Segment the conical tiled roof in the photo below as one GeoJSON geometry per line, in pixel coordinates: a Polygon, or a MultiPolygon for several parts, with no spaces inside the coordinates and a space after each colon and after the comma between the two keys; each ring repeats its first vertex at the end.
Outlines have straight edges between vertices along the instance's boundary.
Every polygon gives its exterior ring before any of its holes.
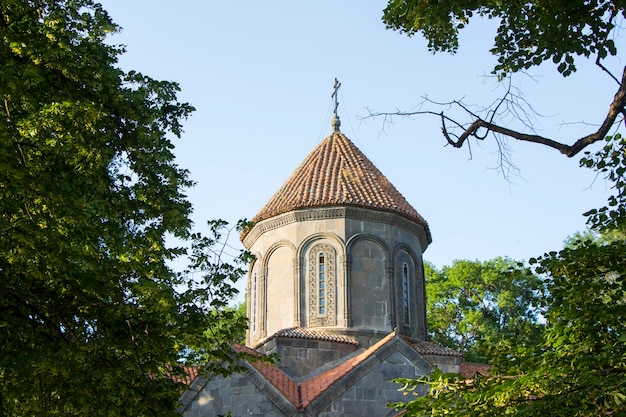
{"type": "Polygon", "coordinates": [[[341,132],[335,131],[318,145],[304,160],[288,179],[252,220],[254,223],[297,209],[331,206],[353,206],[393,212],[418,223],[424,226],[429,243],[431,238],[427,223],[365,155],[341,132]]]}

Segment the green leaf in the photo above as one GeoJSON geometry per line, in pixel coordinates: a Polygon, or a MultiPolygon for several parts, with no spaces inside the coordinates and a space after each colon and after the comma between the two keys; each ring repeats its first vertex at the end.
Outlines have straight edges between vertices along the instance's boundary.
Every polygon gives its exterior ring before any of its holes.
{"type": "MultiPolygon", "coordinates": [[[[106,35],[118,29],[100,5],[90,0],[63,1],[59,0],[33,1],[7,0],[0,3],[0,53],[3,103],[0,123],[0,312],[0,414],[10,416],[82,416],[145,415],[174,416],[182,386],[171,378],[182,371],[177,362],[199,358],[198,351],[213,349],[202,358],[220,363],[222,372],[231,372],[232,352],[224,343],[201,339],[210,324],[210,303],[224,304],[237,292],[231,284],[244,273],[236,266],[214,261],[204,272],[209,277],[201,284],[171,269],[172,261],[184,255],[186,250],[167,243],[179,239],[186,245],[191,234],[190,205],[185,195],[192,183],[174,159],[172,137],[180,134],[183,121],[194,109],[178,100],[176,83],[155,80],[133,71],[125,73],[117,65],[122,50],[105,42],[106,35]]],[[[218,326],[217,341],[241,335],[246,326],[237,314],[223,314],[226,324],[218,326]]],[[[212,235],[199,250],[210,253],[225,243],[212,235]]],[[[192,262],[209,257],[205,252],[192,254],[192,262]]]]}

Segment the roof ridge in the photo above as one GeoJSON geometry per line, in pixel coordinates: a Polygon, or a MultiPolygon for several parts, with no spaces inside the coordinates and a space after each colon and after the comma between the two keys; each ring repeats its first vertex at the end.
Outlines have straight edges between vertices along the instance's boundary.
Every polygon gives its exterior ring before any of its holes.
{"type": "MultiPolygon", "coordinates": [[[[266,380],[279,391],[297,408],[301,410],[307,407],[318,397],[325,392],[347,374],[370,357],[383,346],[393,339],[398,334],[394,331],[389,334],[367,349],[335,367],[299,383],[298,383],[275,365],[264,363],[261,360],[249,363],[253,368],[263,375],[266,380]],[[319,387],[314,387],[319,384],[319,387]]],[[[252,349],[241,346],[240,348],[253,351],[252,349]]]]}
{"type": "Polygon", "coordinates": [[[274,364],[269,364],[260,360],[248,363],[257,371],[275,388],[279,391],[297,408],[299,408],[301,403],[301,390],[299,385],[290,377],[274,364]]]}
{"type": "Polygon", "coordinates": [[[432,355],[447,356],[462,357],[463,353],[447,347],[442,346],[434,342],[417,340],[412,340],[403,336],[408,343],[421,355],[432,355]]]}
{"type": "Polygon", "coordinates": [[[395,330],[361,353],[352,357],[339,365],[320,374],[312,377],[300,383],[302,393],[301,404],[302,408],[308,407],[312,402],[352,370],[369,358],[383,346],[389,342],[397,335],[395,330]],[[321,385],[316,390],[315,387],[317,384],[321,385]]]}

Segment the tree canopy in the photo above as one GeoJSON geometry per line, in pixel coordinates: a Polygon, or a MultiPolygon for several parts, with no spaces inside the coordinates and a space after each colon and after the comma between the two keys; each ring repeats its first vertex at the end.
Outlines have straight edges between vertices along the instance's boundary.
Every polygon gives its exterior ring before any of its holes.
{"type": "Polygon", "coordinates": [[[509,84],[502,98],[477,111],[457,99],[444,103],[444,111],[426,110],[378,114],[384,116],[395,115],[432,114],[440,118],[445,139],[452,146],[461,147],[471,139],[481,140],[493,136],[498,141],[505,137],[541,144],[555,149],[570,157],[586,151],[579,164],[605,177],[613,192],[605,206],[585,212],[593,232],[570,240],[564,248],[530,260],[535,272],[544,279],[545,291],[534,304],[544,306],[545,328],[537,340],[535,349],[510,349],[508,358],[518,366],[496,366],[490,375],[467,380],[438,372],[419,380],[399,380],[409,392],[422,383],[430,387],[429,395],[393,406],[407,409],[406,416],[495,416],[506,415],[527,416],[587,416],[626,415],[626,328],[623,323],[626,316],[626,210],[626,140],[617,132],[626,115],[626,69],[618,57],[617,39],[626,15],[626,1],[620,0],[493,1],[489,0],[451,1],[417,0],[389,0],[382,19],[389,28],[411,36],[418,33],[425,37],[431,52],[456,52],[459,45],[459,33],[473,21],[492,18],[498,25],[490,52],[498,58],[493,73],[502,81],[546,62],[553,63],[560,74],[566,77],[574,72],[579,59],[592,59],[602,76],[609,76],[617,85],[616,92],[595,132],[573,140],[557,140],[535,134],[532,123],[523,115],[532,111],[509,84]],[[504,125],[513,118],[520,120],[525,130],[517,131],[504,125]],[[605,145],[595,153],[585,150],[592,143],[605,145]],[[460,109],[462,117],[451,116],[447,113],[451,108],[460,109]]]}
{"type": "MultiPolygon", "coordinates": [[[[532,112],[525,101],[509,86],[498,101],[475,111],[456,98],[444,103],[441,110],[426,110],[371,113],[370,116],[380,116],[430,114],[440,118],[445,139],[453,147],[462,147],[469,139],[483,140],[492,134],[498,141],[505,137],[544,145],[557,150],[568,157],[576,155],[591,144],[601,141],[623,120],[626,106],[626,71],[618,57],[616,38],[620,36],[620,25],[626,15],[626,2],[622,0],[601,0],[597,1],[577,0],[534,1],[454,0],[447,1],[425,0],[390,0],[384,10],[383,21],[388,28],[409,35],[420,34],[424,36],[431,52],[456,52],[459,45],[459,32],[473,21],[492,18],[498,25],[490,52],[498,58],[492,72],[502,79],[517,72],[528,70],[545,62],[553,62],[560,74],[568,76],[575,72],[577,59],[592,59],[602,74],[611,77],[617,84],[616,93],[608,106],[604,120],[597,121],[598,130],[579,138],[563,140],[537,135],[524,115],[532,112]],[[528,130],[517,130],[504,126],[510,118],[519,118],[528,130]],[[444,110],[460,109],[462,116],[451,116],[444,110]]],[[[442,104],[425,99],[428,104],[442,104]]]]}
{"type": "MultiPolygon", "coordinates": [[[[493,18],[498,26],[490,52],[498,58],[493,71],[501,81],[546,62],[554,64],[558,72],[566,78],[576,70],[576,61],[581,58],[593,60],[601,74],[615,81],[617,88],[603,120],[598,122],[596,131],[568,143],[535,134],[524,112],[531,110],[509,84],[501,98],[483,109],[475,110],[455,99],[443,104],[460,110],[468,119],[452,117],[443,111],[394,112],[381,114],[433,114],[440,118],[445,139],[452,146],[461,147],[471,139],[481,140],[493,135],[497,141],[504,137],[541,144],[553,148],[570,157],[578,154],[591,144],[604,142],[604,147],[595,153],[586,152],[579,163],[605,177],[613,192],[605,206],[585,212],[592,232],[571,239],[564,248],[530,260],[535,272],[544,280],[545,292],[534,294],[533,305],[542,305],[545,328],[524,348],[508,347],[508,362],[501,360],[488,376],[466,379],[438,372],[419,380],[399,380],[409,392],[422,383],[430,387],[429,395],[393,406],[407,409],[406,415],[435,416],[496,416],[505,415],[528,416],[577,416],[622,415],[626,413],[626,329],[623,324],[626,316],[626,243],[624,239],[626,212],[626,142],[617,131],[626,114],[626,69],[619,60],[616,39],[626,12],[626,2],[601,0],[514,1],[510,2],[483,0],[469,1],[389,0],[383,19],[389,28],[411,36],[418,33],[425,37],[431,52],[456,52],[459,45],[459,32],[473,21],[493,18]],[[517,131],[502,124],[521,116],[521,123],[531,131],[517,131]],[[621,67],[619,76],[612,71],[621,67]]],[[[474,290],[475,283],[469,281],[476,266],[467,265],[463,273],[468,289],[474,290]]],[[[466,298],[462,295],[451,295],[459,307],[466,298]]],[[[456,329],[457,338],[465,333],[456,329]]]]}
{"type": "Polygon", "coordinates": [[[604,58],[618,53],[612,37],[620,19],[626,17],[626,2],[618,0],[589,1],[585,0],[527,1],[510,1],[476,0],[472,1],[452,0],[444,2],[429,0],[390,0],[384,11],[383,20],[388,27],[410,36],[419,33],[427,39],[429,51],[457,52],[459,31],[469,24],[472,17],[476,16],[497,19],[499,23],[493,46],[490,50],[499,60],[493,71],[504,75],[538,65],[545,61],[551,61],[556,64],[559,72],[566,76],[576,70],[575,56],[604,58]]]}
{"type": "Polygon", "coordinates": [[[607,138],[605,147],[594,155],[589,154],[581,161],[582,165],[603,173],[614,185],[615,195],[610,196],[608,206],[588,211],[589,223],[601,239],[592,234],[583,234],[569,240],[565,248],[530,260],[536,272],[545,278],[546,292],[538,301],[544,305],[545,327],[535,349],[511,349],[510,361],[519,365],[513,367],[497,366],[491,375],[466,380],[454,375],[444,375],[439,372],[420,380],[399,380],[409,391],[421,384],[427,384],[430,388],[429,395],[403,403],[395,404],[395,408],[407,408],[407,416],[495,416],[506,415],[527,416],[571,416],[624,415],[626,411],[626,329],[626,243],[624,231],[624,190],[626,167],[626,141],[620,136],[607,138]]]}
{"type": "Polygon", "coordinates": [[[425,267],[427,298],[427,310],[429,337],[433,342],[463,352],[465,361],[485,363],[498,366],[514,366],[510,353],[514,350],[533,349],[540,340],[543,326],[540,322],[541,305],[537,305],[543,292],[543,281],[527,268],[508,258],[497,258],[487,261],[456,260],[449,266],[445,266],[439,271],[429,264],[425,267]]]}
{"type": "Polygon", "coordinates": [[[213,350],[201,348],[209,309],[221,307],[236,290],[230,285],[242,272],[240,268],[209,257],[224,224],[218,222],[210,239],[191,235],[190,206],[184,193],[191,184],[186,171],[175,164],[172,139],[181,134],[181,124],[194,108],[177,100],[178,86],[174,83],[156,80],[135,71],[124,72],[115,65],[124,48],[104,43],[106,35],[118,29],[100,5],[90,0],[3,0],[0,4],[0,246],[0,416],[72,416],[173,415],[181,387],[175,381],[187,354],[206,359],[213,350]],[[195,238],[192,268],[205,272],[194,276],[174,273],[168,262],[186,252],[167,241],[195,238]]]}

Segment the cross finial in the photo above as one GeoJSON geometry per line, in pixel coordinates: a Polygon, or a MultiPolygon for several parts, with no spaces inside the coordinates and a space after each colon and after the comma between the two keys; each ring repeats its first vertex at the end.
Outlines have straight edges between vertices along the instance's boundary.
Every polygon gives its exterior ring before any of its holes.
{"type": "Polygon", "coordinates": [[[335,77],[334,87],[333,85],[334,90],[330,98],[334,98],[334,105],[333,118],[331,124],[333,128],[333,131],[338,132],[339,132],[340,122],[337,112],[339,102],[338,101],[338,97],[337,92],[341,85],[341,84],[335,77]]]}
{"type": "Polygon", "coordinates": [[[338,98],[337,94],[339,87],[340,89],[341,83],[337,81],[339,80],[336,78],[335,77],[334,87],[334,91],[331,96],[335,100],[334,109],[334,116],[337,117],[337,112],[339,101],[338,103],[338,98]]]}

